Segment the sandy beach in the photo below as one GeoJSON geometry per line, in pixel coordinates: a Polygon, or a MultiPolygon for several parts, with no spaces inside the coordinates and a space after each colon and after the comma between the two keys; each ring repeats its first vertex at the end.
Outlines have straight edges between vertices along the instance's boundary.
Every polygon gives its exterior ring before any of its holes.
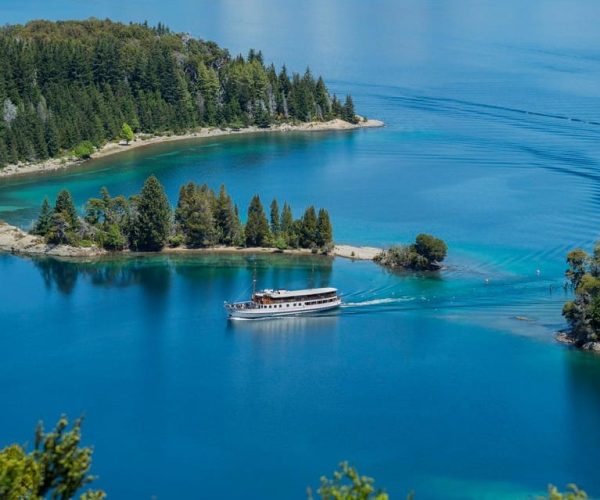
{"type": "MultiPolygon", "coordinates": [[[[137,138],[126,146],[115,141],[108,143],[92,154],[91,159],[96,159],[124,152],[154,144],[200,138],[205,138],[231,135],[282,132],[306,132],[354,130],[361,128],[383,127],[384,123],[378,120],[363,120],[356,125],[339,119],[335,119],[327,122],[315,122],[296,124],[287,124],[275,125],[268,128],[260,128],[253,126],[241,129],[202,128],[179,135],[171,135],[155,136],[145,139],[137,138]]],[[[74,165],[78,165],[90,160],[80,160],[74,157],[62,157],[39,162],[12,164],[0,169],[0,178],[29,174],[48,172],[68,168],[74,165]]]]}

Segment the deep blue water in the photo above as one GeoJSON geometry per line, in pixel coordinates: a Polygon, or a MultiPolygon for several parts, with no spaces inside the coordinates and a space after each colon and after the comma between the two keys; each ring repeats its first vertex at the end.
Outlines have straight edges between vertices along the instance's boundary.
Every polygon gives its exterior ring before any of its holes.
{"type": "Polygon", "coordinates": [[[68,186],[80,206],[104,184],[113,194],[137,192],[150,172],[159,176],[174,203],[180,185],[189,180],[226,186],[243,208],[255,192],[268,202],[273,196],[290,201],[298,213],[311,203],[329,208],[338,242],[382,245],[409,240],[422,230],[441,236],[450,244],[449,268],[438,276],[393,275],[369,263],[322,259],[229,257],[152,258],[81,264],[0,256],[0,385],[6,406],[0,414],[0,443],[30,441],[37,418],[50,423],[62,412],[87,415],[84,438],[95,446],[94,471],[112,498],[180,497],[295,498],[347,458],[397,497],[414,488],[418,498],[522,498],[544,489],[547,483],[575,482],[599,496],[600,428],[600,359],[555,345],[551,336],[562,324],[564,254],[575,245],[589,246],[598,237],[600,96],[600,9],[595,2],[316,2],[143,2],[3,1],[3,22],[22,22],[32,18],[106,17],[168,23],[173,29],[216,41],[236,52],[262,47],[266,58],[302,72],[308,62],[340,96],[352,91],[359,112],[386,121],[386,129],[338,133],[282,134],[231,137],[155,146],[92,162],[68,172],[0,182],[0,218],[28,227],[42,199],[68,186]],[[223,300],[245,296],[255,268],[262,287],[338,286],[349,306],[320,318],[228,323],[221,308],[223,300]]]}

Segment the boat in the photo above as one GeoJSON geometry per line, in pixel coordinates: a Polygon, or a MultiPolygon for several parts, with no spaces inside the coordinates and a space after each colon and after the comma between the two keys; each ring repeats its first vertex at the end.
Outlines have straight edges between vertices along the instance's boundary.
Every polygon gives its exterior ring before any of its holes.
{"type": "Polygon", "coordinates": [[[336,288],[326,287],[328,288],[315,288],[299,290],[267,289],[253,292],[251,300],[240,302],[225,302],[224,306],[228,314],[229,318],[244,319],[270,318],[274,317],[289,316],[320,312],[337,308],[342,304],[336,288]]]}

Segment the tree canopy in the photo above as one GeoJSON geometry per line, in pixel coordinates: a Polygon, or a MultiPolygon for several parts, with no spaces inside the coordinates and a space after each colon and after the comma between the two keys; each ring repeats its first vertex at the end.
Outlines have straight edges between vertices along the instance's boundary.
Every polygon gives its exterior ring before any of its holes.
{"type": "Polygon", "coordinates": [[[284,65],[279,71],[272,65],[266,65],[260,51],[250,50],[247,56],[234,56],[213,42],[196,39],[184,33],[174,33],[160,23],[157,27],[136,23],[124,24],[105,20],[90,19],[82,21],[33,21],[23,25],[7,25],[0,29],[0,166],[25,161],[43,160],[69,151],[84,159],[105,142],[120,138],[130,142],[134,132],[154,133],[181,132],[201,126],[240,127],[251,125],[266,127],[275,122],[324,120],[340,118],[355,122],[354,105],[349,95],[342,106],[337,98],[330,95],[322,78],[313,76],[308,67],[303,74],[289,73],[284,65]]]}
{"type": "Polygon", "coordinates": [[[176,246],[184,244],[191,248],[221,246],[275,247],[282,250],[288,248],[310,248],[314,251],[330,252],[332,245],[332,226],[327,210],[320,208],[317,216],[314,206],[308,207],[301,219],[294,221],[290,205],[285,201],[280,217],[277,199],[271,203],[271,225],[267,220],[259,195],[253,197],[248,208],[246,225],[242,224],[237,206],[228,193],[225,186],[221,185],[218,195],[206,184],[201,185],[191,182],[181,187],[176,207],[173,212],[163,187],[155,176],[150,176],[145,182],[141,192],[128,198],[121,196],[112,197],[106,188],[101,188],[100,197],[89,199],[85,205],[85,214],[82,218],[78,213],[70,193],[64,189],[58,195],[53,209],[46,198],[42,205],[38,219],[30,232],[43,237],[50,243],[84,246],[95,244],[111,251],[119,251],[127,248],[139,251],[160,251],[165,245],[176,246]]]}
{"type": "MultiPolygon", "coordinates": [[[[69,431],[69,423],[66,417],[62,416],[52,431],[45,433],[41,421],[36,429],[34,450],[28,454],[21,445],[13,444],[0,451],[0,498],[10,500],[53,498],[60,499],[70,499],[80,490],[93,481],[95,477],[89,474],[92,461],[92,447],[80,447],[82,418],[76,420],[69,431]]],[[[90,491],[81,494],[81,500],[100,500],[106,497],[103,491],[90,491]]]]}
{"type": "Polygon", "coordinates": [[[440,269],[441,263],[445,258],[447,254],[447,246],[444,241],[429,234],[419,234],[416,238],[414,243],[410,245],[395,245],[384,251],[375,258],[375,261],[385,266],[392,268],[401,268],[422,271],[431,271],[440,269]]]}
{"type": "Polygon", "coordinates": [[[564,305],[562,313],[569,326],[568,335],[577,347],[591,348],[597,345],[600,349],[600,242],[597,242],[591,256],[584,250],[579,248],[571,251],[566,258],[568,267],[565,274],[571,285],[575,296],[573,300],[567,301],[564,305]]]}

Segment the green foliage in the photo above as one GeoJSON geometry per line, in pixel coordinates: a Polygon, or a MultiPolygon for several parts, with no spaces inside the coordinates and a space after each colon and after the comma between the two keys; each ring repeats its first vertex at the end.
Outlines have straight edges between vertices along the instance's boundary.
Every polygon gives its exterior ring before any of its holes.
{"type": "Polygon", "coordinates": [[[447,254],[447,246],[444,241],[428,234],[419,234],[416,238],[414,248],[417,254],[425,258],[429,263],[438,262],[442,262],[445,258],[447,254]]]}
{"type": "Polygon", "coordinates": [[[34,226],[33,233],[34,234],[42,236],[47,236],[51,230],[52,224],[52,214],[53,212],[51,208],[47,196],[43,201],[38,218],[34,226]]]}
{"type": "Polygon", "coordinates": [[[128,123],[124,122],[121,129],[121,138],[125,140],[128,143],[133,140],[134,136],[134,133],[131,127],[128,123]]]}
{"type": "Polygon", "coordinates": [[[568,266],[565,275],[570,282],[575,294],[574,300],[568,301],[563,307],[562,313],[569,325],[569,335],[577,347],[584,347],[587,343],[600,341],[600,245],[596,243],[592,257],[582,249],[578,248],[568,253],[566,260],[568,266]]]}
{"type": "Polygon", "coordinates": [[[276,199],[271,205],[271,227],[268,222],[258,194],[251,199],[246,227],[242,226],[237,208],[223,184],[220,188],[218,196],[206,185],[198,185],[192,182],[181,187],[176,209],[173,213],[161,183],[152,175],[146,181],[140,194],[132,196],[129,200],[122,196],[112,197],[104,186],[98,198],[90,198],[86,204],[84,218],[79,218],[69,191],[63,190],[58,195],[54,209],[45,201],[32,233],[43,235],[50,244],[97,245],[111,251],[118,251],[128,248],[141,251],[160,251],[167,243],[171,246],[209,247],[214,245],[235,246],[273,246],[279,249],[303,247],[328,253],[332,244],[332,229],[328,212],[322,208],[317,215],[313,206],[307,209],[302,219],[294,221],[290,205],[285,202],[280,216],[276,199]]]}
{"type": "Polygon", "coordinates": [[[584,490],[580,490],[575,484],[568,484],[566,492],[560,492],[555,486],[551,485],[548,486],[548,491],[547,500],[586,500],[588,497],[584,490]]]}
{"type": "Polygon", "coordinates": [[[326,249],[332,245],[333,241],[333,232],[328,211],[324,209],[320,209],[318,214],[317,227],[317,234],[316,241],[317,245],[321,248],[326,249]]]}
{"type": "MultiPolygon", "coordinates": [[[[322,500],[388,500],[388,494],[381,490],[375,488],[374,480],[368,477],[359,475],[358,471],[346,462],[341,462],[339,470],[334,471],[333,478],[322,477],[320,486],[317,491],[322,500]]],[[[308,498],[312,500],[312,495],[309,493],[308,498]]]]}
{"type": "Polygon", "coordinates": [[[39,463],[34,460],[32,456],[26,454],[24,450],[18,445],[11,445],[0,451],[0,498],[8,500],[17,500],[38,497],[38,491],[42,482],[42,471],[39,463]]]}
{"type": "Polygon", "coordinates": [[[214,214],[214,208],[217,203],[215,199],[214,194],[206,185],[199,186],[191,182],[180,189],[179,198],[175,215],[175,219],[178,229],[184,236],[187,245],[193,247],[202,247],[214,245],[218,240],[219,233],[216,226],[214,214]]]}
{"type": "Polygon", "coordinates": [[[168,240],[171,229],[171,208],[163,187],[156,177],[152,175],[145,182],[135,206],[135,212],[132,216],[130,228],[130,244],[135,250],[144,251],[160,251],[165,245],[168,240]]]}
{"type": "Polygon", "coordinates": [[[161,24],[154,28],[135,23],[123,24],[105,20],[90,19],[64,22],[33,21],[23,25],[4,26],[0,31],[0,166],[25,160],[39,160],[72,150],[80,158],[87,158],[97,146],[119,137],[129,141],[133,130],[143,133],[175,133],[201,126],[239,126],[254,125],[264,127],[281,120],[323,120],[339,117],[354,120],[353,103],[347,99],[343,109],[338,100],[330,97],[322,78],[315,79],[308,68],[303,75],[288,73],[284,66],[278,74],[272,65],[266,67],[261,52],[250,51],[247,57],[231,57],[228,51],[215,44],[172,32],[161,24]]]}
{"type": "Polygon", "coordinates": [[[314,206],[309,206],[305,211],[301,220],[300,239],[300,246],[304,248],[311,248],[317,246],[317,215],[314,206]]]}
{"type": "Polygon", "coordinates": [[[441,267],[441,263],[445,258],[447,254],[447,244],[442,240],[426,234],[419,234],[416,239],[414,244],[410,245],[395,245],[384,251],[375,257],[375,261],[385,266],[392,268],[400,268],[421,271],[430,270],[437,270],[441,267]]]}
{"type": "Polygon", "coordinates": [[[248,210],[248,215],[245,230],[246,246],[253,247],[267,246],[270,236],[269,227],[264,210],[263,206],[258,195],[255,195],[251,201],[248,210]]]}
{"type": "Polygon", "coordinates": [[[281,224],[278,203],[276,199],[273,199],[270,206],[270,228],[273,235],[278,235],[281,230],[281,224]]]}
{"type": "Polygon", "coordinates": [[[73,149],[73,155],[80,159],[86,159],[90,158],[93,153],[95,149],[94,145],[90,140],[85,140],[76,145],[73,149]]]}
{"type": "MultiPolygon", "coordinates": [[[[92,448],[80,446],[82,419],[77,419],[69,431],[67,418],[63,416],[51,432],[45,433],[41,422],[36,429],[34,450],[28,455],[20,445],[12,445],[0,451],[0,498],[10,500],[54,498],[53,499],[69,499],[85,486],[93,481],[96,477],[89,475],[92,458],[92,448]]],[[[80,498],[90,500],[102,500],[106,495],[101,491],[86,491],[80,498]]]]}

